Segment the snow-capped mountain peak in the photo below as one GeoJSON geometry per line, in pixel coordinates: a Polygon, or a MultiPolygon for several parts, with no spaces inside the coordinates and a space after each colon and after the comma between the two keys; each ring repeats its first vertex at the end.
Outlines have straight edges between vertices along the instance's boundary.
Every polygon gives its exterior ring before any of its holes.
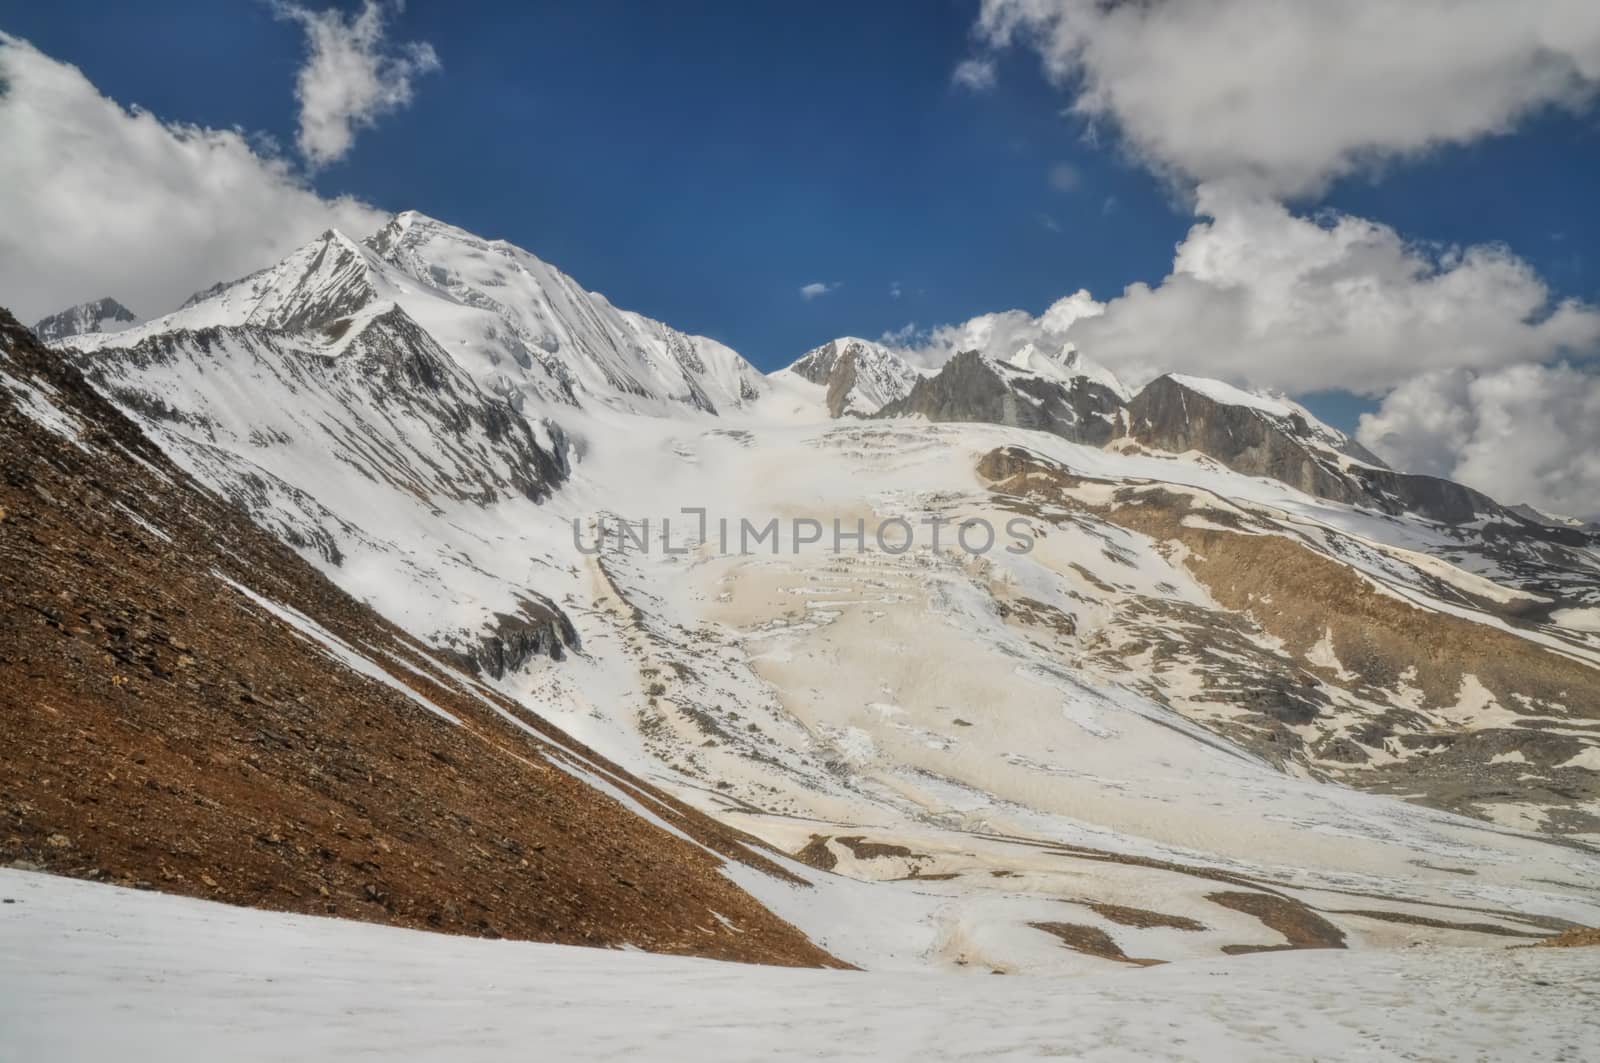
{"type": "Polygon", "coordinates": [[[527,381],[535,391],[587,395],[606,404],[634,408],[663,403],[686,405],[710,412],[741,405],[760,395],[761,374],[730,348],[706,337],[688,335],[645,316],[620,309],[528,251],[500,239],[486,239],[414,211],[400,213],[366,242],[366,248],[387,266],[407,276],[444,303],[402,299],[401,303],[475,375],[501,378],[514,387],[527,381]]]}
{"type": "Polygon", "coordinates": [[[273,265],[233,281],[220,283],[191,296],[179,309],[116,334],[96,334],[75,338],[70,345],[81,350],[129,346],[149,337],[184,330],[250,327],[290,333],[314,332],[369,306],[385,294],[393,294],[394,285],[383,283],[375,256],[344,234],[331,228],[273,265]]]}
{"type": "Polygon", "coordinates": [[[196,294],[177,310],[113,341],[97,335],[71,344],[81,350],[127,345],[161,333],[219,327],[250,327],[304,335],[330,345],[352,331],[350,319],[374,317],[397,305],[484,387],[515,399],[574,405],[594,403],[642,412],[667,412],[686,406],[710,413],[747,403],[761,394],[763,376],[734,351],[717,341],[684,333],[642,315],[620,309],[530,253],[503,240],[487,240],[414,211],[407,210],[363,243],[332,229],[265,269],[196,294]]]}
{"type": "Polygon", "coordinates": [[[825,400],[830,416],[872,416],[889,403],[904,398],[927,372],[915,366],[884,345],[854,337],[839,337],[808,351],[780,373],[796,377],[826,387],[825,400]]]}
{"type": "Polygon", "coordinates": [[[1027,342],[1003,360],[1009,365],[1069,385],[1080,379],[1104,387],[1125,402],[1132,398],[1133,392],[1110,370],[1089,359],[1069,343],[1053,351],[1042,348],[1032,342],[1027,342]]]}
{"type": "Polygon", "coordinates": [[[50,344],[74,336],[123,330],[137,323],[138,317],[114,298],[106,297],[71,307],[42,319],[33,326],[32,331],[43,343],[50,344]]]}

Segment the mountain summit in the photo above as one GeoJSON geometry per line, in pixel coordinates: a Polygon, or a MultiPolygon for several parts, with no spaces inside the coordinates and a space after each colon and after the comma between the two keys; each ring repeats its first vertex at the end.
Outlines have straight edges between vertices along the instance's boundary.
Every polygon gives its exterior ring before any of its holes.
{"type": "Polygon", "coordinates": [[[877,413],[884,406],[904,397],[926,373],[914,366],[885,345],[852,337],[841,337],[808,351],[778,375],[789,375],[825,387],[824,402],[829,415],[836,418],[844,416],[866,417],[877,413]]]}
{"type": "Polygon", "coordinates": [[[40,341],[49,344],[71,337],[92,333],[120,331],[138,322],[137,316],[115,299],[106,297],[94,301],[83,303],[51,315],[37,322],[31,330],[40,341]]]}

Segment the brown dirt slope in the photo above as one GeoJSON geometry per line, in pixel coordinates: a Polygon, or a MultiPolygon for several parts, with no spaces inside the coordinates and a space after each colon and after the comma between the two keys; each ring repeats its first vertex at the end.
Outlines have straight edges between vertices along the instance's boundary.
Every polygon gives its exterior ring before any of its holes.
{"type": "Polygon", "coordinates": [[[246,905],[462,933],[800,965],[836,962],[719,873],[724,855],[781,875],[754,845],[630,776],[437,659],[174,466],[150,440],[0,310],[0,773],[0,862],[246,905]],[[370,678],[233,587],[228,580],[300,613],[383,671],[370,678]],[[604,782],[693,840],[675,836],[571,772],[604,782]],[[427,710],[419,698],[460,719],[459,726],[427,710]],[[54,432],[24,406],[68,427],[54,432]]]}

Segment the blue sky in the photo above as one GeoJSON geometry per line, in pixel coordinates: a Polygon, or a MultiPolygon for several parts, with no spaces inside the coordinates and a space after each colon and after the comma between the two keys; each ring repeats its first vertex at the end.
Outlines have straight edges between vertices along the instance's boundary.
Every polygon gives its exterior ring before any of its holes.
{"type": "MultiPolygon", "coordinates": [[[[244,131],[258,146],[270,138],[298,177],[324,196],[351,195],[384,210],[414,209],[526,247],[624,306],[725,341],[767,370],[838,334],[874,336],[914,323],[925,329],[1016,307],[1034,315],[1080,287],[1107,301],[1137,281],[1159,287],[1196,218],[1193,191],[1216,176],[1181,145],[1130,146],[1115,108],[1093,121],[1067,112],[1084,76],[1051,83],[1042,71],[1043,44],[982,42],[976,0],[781,5],[738,3],[415,3],[385,8],[389,42],[427,41],[442,67],[414,78],[414,99],[359,132],[347,156],[316,169],[294,152],[299,109],[293,90],[308,49],[303,28],[261,0],[0,3],[0,28],[79,68],[99,92],[170,122],[244,131]],[[993,86],[970,92],[951,81],[958,62],[976,55],[995,65],[993,86]],[[799,293],[810,282],[838,286],[811,300],[799,293]]],[[[1600,121],[1586,97],[1497,118],[1489,100],[1464,136],[1428,128],[1433,111],[1417,89],[1418,126],[1392,142],[1361,126],[1320,160],[1322,178],[1274,185],[1276,198],[1302,219],[1334,210],[1374,222],[1450,267],[1450,246],[1499,245],[1535,275],[1554,303],[1600,300],[1600,204],[1592,190],[1600,165],[1600,121]],[[1328,162],[1348,146],[1371,165],[1328,162]]],[[[1259,373],[1260,382],[1297,392],[1330,421],[1350,429],[1397,381],[1353,372],[1259,373]]],[[[1182,323],[1158,342],[1167,367],[1250,377],[1220,354],[1191,367],[1182,323]]],[[[1553,52],[1550,45],[1504,59],[1508,86],[1553,52]]],[[[1504,359],[1548,362],[1573,352],[1552,346],[1504,359]]],[[[1447,64],[1449,47],[1435,39],[1416,65],[1447,64]]],[[[1418,332],[1372,359],[1405,360],[1418,332]]],[[[1227,77],[1232,40],[1224,38],[1213,65],[1227,77]]],[[[1292,85],[1245,85],[1267,97],[1294,94],[1292,85]]],[[[1340,346],[1329,343],[1306,364],[1339,359],[1340,346]]],[[[1451,367],[1448,358],[1419,355],[1417,369],[1451,367]]],[[[1173,108],[1191,92],[1173,74],[1173,108]]],[[[1249,241],[1229,254],[1256,255],[1249,241]]]]}

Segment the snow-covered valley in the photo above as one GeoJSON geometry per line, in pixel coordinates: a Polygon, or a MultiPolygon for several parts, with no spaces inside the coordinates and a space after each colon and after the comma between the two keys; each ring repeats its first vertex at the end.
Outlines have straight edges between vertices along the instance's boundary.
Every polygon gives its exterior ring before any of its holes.
{"type": "MultiPolygon", "coordinates": [[[[261,273],[206,291],[166,318],[60,340],[65,357],[180,467],[405,636],[409,660],[327,629],[237,573],[226,584],[255,610],[454,729],[479,727],[420,693],[406,670],[541,741],[569,774],[675,838],[689,839],[628,777],[710,816],[751,860],[718,858],[717,874],[825,954],[869,973],[750,973],[706,962],[455,939],[212,906],[0,871],[7,955],[20,956],[0,1014],[38,1052],[92,1054],[99,1043],[61,1019],[88,996],[115,993],[113,1036],[164,1054],[281,1056],[285,1014],[319,1031],[311,1054],[386,1057],[405,1045],[452,1045],[463,1059],[546,1038],[558,1055],[757,1056],[759,1047],[867,1058],[1098,1052],[1102,1058],[1275,1058],[1314,1032],[1330,1053],[1456,1058],[1515,1042],[1556,1058],[1584,1039],[1593,950],[1506,951],[1600,919],[1600,636],[1587,621],[1600,586],[1600,552],[1592,535],[1518,514],[1449,482],[1394,473],[1289,400],[1177,375],[1136,393],[1074,351],[971,351],[935,374],[865,341],[839,340],[766,377],[722,345],[615,308],[527,252],[406,212],[364,243],[333,232],[261,273]]],[[[21,864],[125,882],[147,877],[93,860],[40,826],[21,864]]],[[[79,448],[89,434],[21,373],[5,378],[18,411],[79,448]]],[[[389,920],[377,859],[360,862],[376,920],[389,920]]],[[[708,936],[746,932],[713,907],[708,936]]]]}

